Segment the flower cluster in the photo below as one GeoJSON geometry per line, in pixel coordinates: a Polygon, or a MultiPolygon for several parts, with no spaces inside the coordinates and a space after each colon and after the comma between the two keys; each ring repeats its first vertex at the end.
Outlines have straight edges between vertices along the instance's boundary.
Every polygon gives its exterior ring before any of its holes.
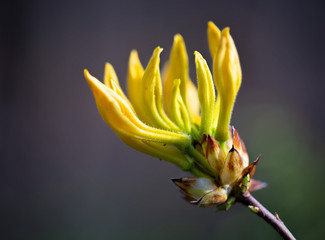
{"type": "Polygon", "coordinates": [[[245,146],[234,127],[229,126],[232,111],[236,97],[241,84],[242,76],[238,54],[233,40],[227,27],[221,31],[210,21],[207,30],[209,48],[213,62],[213,75],[210,71],[206,61],[198,51],[194,52],[197,78],[197,89],[189,77],[188,56],[183,38],[179,34],[175,35],[169,61],[165,65],[160,75],[160,55],[163,49],[157,46],[145,70],[140,61],[136,50],[131,51],[129,62],[127,82],[128,92],[127,98],[121,88],[112,64],[106,63],[103,84],[85,70],[84,74],[94,95],[99,112],[104,120],[126,144],[133,148],[150,155],[173,163],[185,171],[191,172],[195,177],[190,177],[172,180],[180,188],[190,202],[203,206],[209,206],[214,205],[226,209],[231,206],[237,196],[247,190],[260,187],[257,181],[250,180],[255,171],[258,160],[249,165],[249,161],[245,146]]]}

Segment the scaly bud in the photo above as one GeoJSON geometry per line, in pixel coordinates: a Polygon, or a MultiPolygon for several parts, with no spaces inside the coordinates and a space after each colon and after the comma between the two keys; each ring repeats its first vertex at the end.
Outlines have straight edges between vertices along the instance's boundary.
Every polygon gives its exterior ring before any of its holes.
{"type": "Polygon", "coordinates": [[[205,207],[213,205],[218,205],[226,201],[229,193],[229,190],[217,186],[212,180],[207,178],[185,177],[186,178],[175,179],[171,179],[181,190],[189,202],[201,206],[205,207]]]}
{"type": "Polygon", "coordinates": [[[249,162],[249,158],[247,153],[246,148],[243,141],[241,139],[237,131],[233,126],[232,128],[233,142],[234,148],[238,150],[240,153],[241,157],[243,161],[244,166],[248,166],[249,162]]]}
{"type": "Polygon", "coordinates": [[[207,144],[206,157],[211,167],[218,173],[220,173],[224,165],[226,158],[226,156],[224,152],[219,146],[217,142],[209,135],[207,139],[208,139],[207,144]]]}
{"type": "Polygon", "coordinates": [[[240,176],[244,168],[244,166],[240,155],[238,151],[234,148],[232,148],[229,152],[226,159],[223,170],[222,171],[220,177],[220,179],[223,185],[226,185],[234,183],[240,176]]]}

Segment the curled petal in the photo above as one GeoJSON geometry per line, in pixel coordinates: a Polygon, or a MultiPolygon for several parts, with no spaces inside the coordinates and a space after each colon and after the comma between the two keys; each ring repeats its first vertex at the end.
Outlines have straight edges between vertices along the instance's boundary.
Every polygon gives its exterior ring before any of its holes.
{"type": "Polygon", "coordinates": [[[229,28],[225,28],[222,32],[219,47],[217,53],[215,54],[214,61],[213,71],[215,83],[218,93],[220,97],[220,108],[218,118],[218,122],[216,130],[215,137],[219,142],[226,141],[229,137],[228,128],[235,99],[241,83],[241,71],[238,54],[233,40],[230,35],[229,28]]]}
{"type": "Polygon", "coordinates": [[[153,55],[148,64],[143,76],[141,88],[142,88],[143,100],[143,107],[147,110],[146,112],[150,117],[150,122],[153,126],[168,130],[179,131],[179,129],[168,117],[165,112],[163,108],[162,99],[162,90],[159,67],[160,59],[160,54],[163,50],[158,46],[154,51],[153,55]]]}
{"type": "Polygon", "coordinates": [[[118,78],[115,71],[113,67],[110,63],[106,63],[105,65],[104,80],[104,85],[111,89],[124,99],[126,101],[130,104],[129,100],[128,99],[125,95],[123,91],[120,86],[118,78]]]}
{"type": "Polygon", "coordinates": [[[225,28],[222,32],[221,38],[218,50],[215,56],[214,61],[214,77],[216,86],[219,93],[224,100],[229,94],[233,96],[236,95],[239,88],[241,84],[242,75],[241,70],[238,53],[233,40],[229,32],[229,28],[225,28]]]}
{"type": "Polygon", "coordinates": [[[183,38],[179,33],[174,36],[174,42],[171,50],[169,64],[170,62],[167,72],[166,77],[164,80],[164,103],[167,113],[169,114],[171,110],[170,108],[170,104],[172,92],[173,82],[176,79],[180,79],[180,92],[183,99],[186,104],[186,96],[187,92],[187,88],[186,86],[189,79],[188,61],[188,57],[185,44],[183,38]]]}
{"type": "Polygon", "coordinates": [[[215,92],[212,78],[211,73],[206,62],[201,55],[201,54],[196,51],[195,53],[195,60],[197,77],[198,85],[198,93],[201,109],[201,122],[200,135],[207,134],[211,135],[212,133],[213,111],[215,103],[215,92]]]}
{"type": "Polygon", "coordinates": [[[110,63],[106,63],[105,65],[104,78],[104,82],[105,86],[110,87],[108,88],[112,88],[111,81],[112,81],[118,84],[119,87],[119,83],[118,78],[115,71],[113,67],[110,63]]]}
{"type": "Polygon", "coordinates": [[[141,122],[137,117],[129,104],[119,95],[111,89],[107,87],[95,78],[89,74],[88,70],[85,70],[84,74],[94,95],[99,112],[104,120],[119,136],[124,135],[122,136],[143,140],[173,145],[182,148],[187,147],[190,143],[190,137],[187,135],[153,128],[141,122]]]}
{"type": "Polygon", "coordinates": [[[190,133],[191,129],[191,124],[189,115],[185,104],[181,96],[180,91],[180,79],[175,79],[174,81],[174,85],[172,90],[171,103],[171,109],[170,116],[173,121],[181,128],[185,131],[185,132],[190,133]]]}
{"type": "Polygon", "coordinates": [[[129,61],[128,69],[127,82],[128,95],[131,102],[137,114],[141,120],[146,121],[146,115],[143,111],[143,105],[140,91],[143,90],[138,86],[141,86],[141,83],[144,72],[144,70],[138,56],[138,54],[136,50],[132,50],[130,54],[129,61]]]}
{"type": "MultiPolygon", "coordinates": [[[[208,27],[207,32],[209,48],[212,59],[214,60],[215,55],[216,55],[221,37],[221,32],[217,26],[211,21],[208,22],[208,27]]],[[[213,127],[216,128],[218,121],[219,112],[220,108],[220,98],[219,93],[217,97],[216,103],[213,114],[213,127]]]]}
{"type": "Polygon", "coordinates": [[[221,37],[221,33],[218,27],[211,21],[208,22],[208,27],[207,32],[209,48],[212,59],[214,59],[214,57],[217,51],[219,43],[221,37]]]}
{"type": "Polygon", "coordinates": [[[231,184],[235,182],[240,176],[244,168],[242,160],[240,155],[238,151],[234,148],[232,148],[229,152],[226,159],[223,170],[222,171],[220,177],[221,182],[225,185],[231,184]]]}

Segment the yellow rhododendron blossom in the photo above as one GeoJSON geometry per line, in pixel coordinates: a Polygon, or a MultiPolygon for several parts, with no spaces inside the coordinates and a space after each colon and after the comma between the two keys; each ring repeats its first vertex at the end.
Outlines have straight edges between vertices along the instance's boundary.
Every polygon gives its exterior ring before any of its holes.
{"type": "Polygon", "coordinates": [[[179,33],[175,35],[169,61],[165,66],[163,76],[160,72],[160,55],[164,49],[159,47],[155,49],[148,65],[144,69],[136,50],[131,51],[128,68],[127,81],[128,99],[121,88],[118,78],[112,65],[108,63],[105,66],[104,83],[100,82],[85,69],[84,74],[94,95],[99,112],[106,123],[113,129],[123,142],[135,149],[150,155],[170,162],[191,173],[196,176],[174,180],[190,202],[203,206],[226,204],[227,208],[233,201],[233,196],[248,189],[258,161],[249,164],[248,156],[244,145],[235,128],[229,126],[231,114],[237,93],[241,83],[241,72],[238,54],[234,42],[229,33],[229,28],[220,31],[213,23],[209,21],[207,34],[210,53],[213,60],[213,75],[206,61],[200,53],[195,51],[195,59],[197,83],[197,89],[189,76],[188,56],[183,38],[179,33]]]}

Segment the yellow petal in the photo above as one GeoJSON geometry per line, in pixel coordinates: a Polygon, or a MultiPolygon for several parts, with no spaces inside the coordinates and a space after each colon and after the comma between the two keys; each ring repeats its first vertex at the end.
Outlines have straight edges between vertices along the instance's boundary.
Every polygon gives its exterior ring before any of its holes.
{"type": "Polygon", "coordinates": [[[118,78],[115,71],[113,67],[110,63],[106,63],[105,66],[104,79],[104,83],[107,87],[111,88],[112,87],[111,84],[111,80],[113,80],[113,81],[118,83],[118,78]]]}
{"type": "Polygon", "coordinates": [[[228,128],[235,99],[241,83],[241,71],[238,54],[234,43],[229,33],[229,28],[225,28],[222,32],[221,38],[218,50],[215,56],[214,61],[214,66],[213,71],[215,83],[218,93],[220,97],[220,108],[219,112],[217,128],[216,129],[215,138],[220,142],[226,141],[229,137],[229,133],[228,128]]]}
{"type": "Polygon", "coordinates": [[[217,126],[218,120],[220,109],[220,96],[218,93],[217,97],[214,110],[213,113],[213,122],[212,124],[214,132],[215,132],[215,130],[217,126]]]}
{"type": "Polygon", "coordinates": [[[162,97],[162,83],[161,83],[159,66],[160,60],[160,54],[162,50],[159,46],[154,51],[153,55],[148,64],[143,76],[141,88],[142,88],[143,106],[146,110],[146,114],[150,117],[150,124],[156,127],[168,130],[178,131],[180,130],[168,117],[165,112],[163,108],[162,97]]]}
{"type": "MultiPolygon", "coordinates": [[[[211,21],[208,22],[208,27],[207,32],[209,48],[212,59],[214,59],[215,56],[217,52],[220,41],[221,36],[221,32],[217,26],[211,21]]],[[[218,118],[220,107],[220,97],[218,94],[217,98],[216,103],[214,110],[213,117],[213,128],[216,128],[218,120],[218,118]]]]}
{"type": "Polygon", "coordinates": [[[170,110],[171,108],[170,116],[173,121],[182,129],[186,132],[189,133],[191,132],[191,124],[189,115],[185,104],[181,96],[180,91],[180,79],[175,79],[174,81],[174,85],[172,91],[171,101],[171,105],[170,110]]]}
{"type": "Polygon", "coordinates": [[[166,76],[164,80],[164,104],[166,108],[166,111],[169,115],[170,111],[170,104],[174,78],[175,79],[181,79],[180,88],[181,96],[186,104],[187,87],[186,86],[189,79],[188,60],[188,56],[186,51],[186,47],[183,38],[179,33],[174,36],[174,41],[173,46],[171,50],[169,63],[169,67],[166,76]]]}
{"type": "Polygon", "coordinates": [[[105,86],[106,86],[114,91],[119,95],[126,101],[129,102],[128,98],[125,95],[123,91],[120,86],[119,81],[117,77],[116,73],[113,67],[110,63],[106,63],[105,66],[104,78],[104,82],[105,86]]]}
{"type": "Polygon", "coordinates": [[[186,103],[188,111],[191,117],[192,122],[196,123],[196,124],[200,125],[201,120],[200,113],[200,103],[198,97],[198,92],[196,87],[193,82],[189,79],[186,85],[187,90],[186,97],[186,103]]]}
{"type": "Polygon", "coordinates": [[[138,56],[138,54],[136,50],[132,50],[130,54],[129,61],[128,71],[127,82],[128,95],[131,102],[136,112],[138,117],[143,121],[147,122],[147,116],[143,110],[144,110],[143,105],[143,99],[141,96],[141,83],[144,72],[144,70],[138,56]]]}
{"type": "Polygon", "coordinates": [[[214,59],[215,55],[217,51],[221,35],[221,33],[218,27],[211,21],[208,22],[208,27],[207,32],[209,48],[212,59],[214,59]]]}
{"type": "Polygon", "coordinates": [[[189,135],[177,133],[153,128],[142,123],[137,117],[128,102],[127,102],[119,95],[111,89],[107,87],[95,78],[89,74],[90,73],[86,69],[84,73],[90,87],[94,95],[99,112],[104,120],[118,135],[131,138],[168,144],[183,148],[189,145],[191,141],[189,135]]]}
{"type": "Polygon", "coordinates": [[[127,137],[129,136],[119,135],[122,141],[131,147],[139,151],[154,157],[167,161],[176,165],[185,171],[189,170],[192,166],[192,161],[187,158],[186,158],[185,154],[178,149],[169,145],[163,144],[162,143],[150,142],[133,138],[127,137]]]}
{"type": "Polygon", "coordinates": [[[201,54],[196,51],[195,53],[195,60],[197,77],[198,85],[198,93],[201,109],[201,124],[200,133],[201,135],[205,134],[210,135],[212,134],[213,112],[214,107],[215,103],[215,92],[212,78],[211,73],[206,62],[201,55],[201,54]]]}

